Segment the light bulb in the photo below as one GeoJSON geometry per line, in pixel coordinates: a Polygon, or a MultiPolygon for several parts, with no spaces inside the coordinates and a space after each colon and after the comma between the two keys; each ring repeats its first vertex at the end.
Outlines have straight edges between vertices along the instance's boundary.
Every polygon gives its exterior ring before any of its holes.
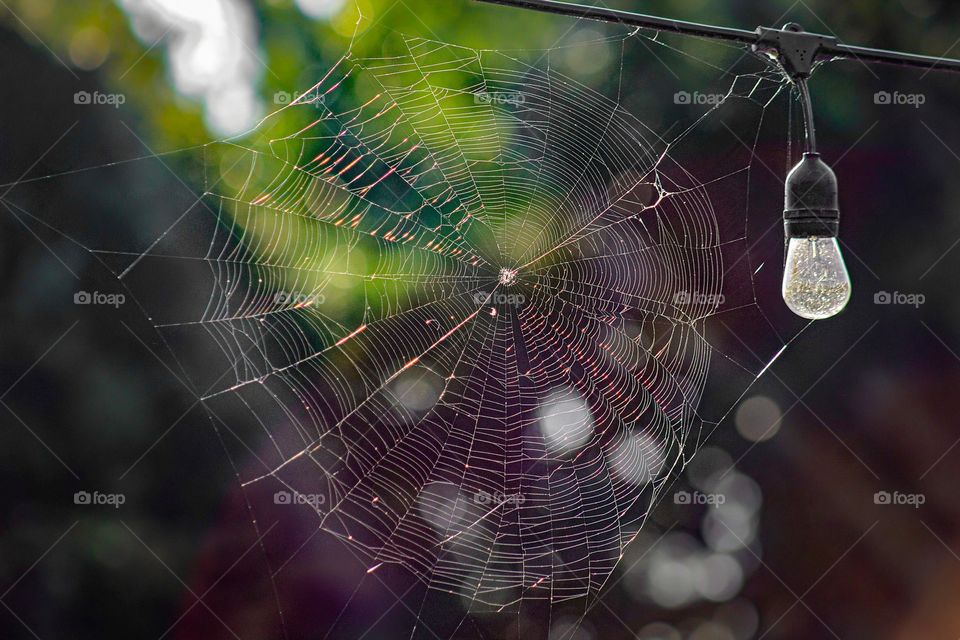
{"type": "Polygon", "coordinates": [[[797,315],[807,319],[820,320],[835,316],[845,308],[851,298],[852,286],[836,237],[796,237],[789,240],[782,290],[783,298],[788,307],[797,315]]]}

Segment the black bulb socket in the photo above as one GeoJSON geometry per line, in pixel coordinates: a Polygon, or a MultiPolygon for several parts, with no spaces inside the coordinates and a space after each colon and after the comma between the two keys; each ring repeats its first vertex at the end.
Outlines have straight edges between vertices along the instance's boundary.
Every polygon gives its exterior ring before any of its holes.
{"type": "Polygon", "coordinates": [[[786,238],[835,237],[839,236],[839,223],[840,219],[837,177],[831,168],[823,161],[818,153],[809,152],[804,154],[803,159],[791,170],[786,180],[784,221],[786,238]]]}

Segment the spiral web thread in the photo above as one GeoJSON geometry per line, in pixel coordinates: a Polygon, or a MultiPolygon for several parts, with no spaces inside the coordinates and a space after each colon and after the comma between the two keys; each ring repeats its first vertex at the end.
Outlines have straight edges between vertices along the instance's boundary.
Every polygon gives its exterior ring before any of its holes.
{"type": "MultiPolygon", "coordinates": [[[[267,483],[309,498],[321,529],[348,542],[376,571],[386,563],[400,563],[433,588],[499,607],[525,599],[564,600],[598,593],[672,480],[733,406],[730,402],[708,415],[702,401],[714,366],[725,364],[744,375],[739,394],[768,366],[774,351],[753,364],[711,344],[710,321],[746,312],[760,315],[743,218],[753,157],[749,152],[711,159],[712,178],[701,183],[679,158],[699,156],[691,138],[719,111],[734,103],[753,109],[755,124],[784,83],[766,71],[731,77],[727,94],[684,131],[665,141],[611,98],[544,64],[532,64],[519,53],[480,51],[419,38],[404,38],[405,54],[387,58],[343,58],[324,78],[260,125],[261,146],[224,142],[209,147],[224,157],[222,182],[208,186],[203,217],[214,211],[219,223],[200,256],[211,274],[198,318],[154,322],[164,336],[199,330],[212,339],[229,372],[202,396],[205,406],[239,402],[267,445],[256,451],[257,473],[240,472],[248,491],[267,483]],[[741,199],[718,211],[713,199],[732,193],[741,199]],[[302,124],[290,129],[291,111],[302,124]]],[[[670,49],[660,40],[633,33],[607,40],[623,48],[629,40],[670,49]]],[[[157,248],[148,256],[161,262],[175,258],[157,248]]]]}

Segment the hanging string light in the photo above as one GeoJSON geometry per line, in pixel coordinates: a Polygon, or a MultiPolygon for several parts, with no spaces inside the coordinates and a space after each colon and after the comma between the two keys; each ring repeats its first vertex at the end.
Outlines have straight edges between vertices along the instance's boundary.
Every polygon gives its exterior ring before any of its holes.
{"type": "Polygon", "coordinates": [[[765,56],[780,68],[797,90],[801,101],[805,130],[805,151],[802,159],[789,173],[785,182],[785,206],[783,216],[787,248],[782,289],[784,302],[795,314],[813,321],[834,317],[845,308],[852,296],[852,286],[839,244],[840,219],[837,176],[817,152],[813,107],[808,81],[816,63],[845,59],[960,72],[960,60],[841,44],[835,37],[806,32],[794,22],[780,29],[759,27],[754,31],[689,22],[598,7],[585,6],[554,0],[479,0],[485,2],[685,35],[740,43],[765,56]]]}

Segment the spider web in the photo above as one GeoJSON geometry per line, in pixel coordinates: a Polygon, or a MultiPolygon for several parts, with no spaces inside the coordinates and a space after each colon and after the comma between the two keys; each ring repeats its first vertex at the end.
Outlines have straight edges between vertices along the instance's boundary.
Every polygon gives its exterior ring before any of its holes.
{"type": "MultiPolygon", "coordinates": [[[[631,31],[590,43],[619,53],[621,77],[597,89],[557,67],[563,45],[545,52],[481,50],[396,33],[399,54],[371,59],[348,52],[324,77],[262,123],[247,142],[225,141],[204,146],[205,191],[200,199],[140,251],[100,250],[98,255],[127,259],[117,275],[138,295],[154,327],[173,350],[216,427],[231,429],[217,416],[241,412],[252,429],[230,455],[245,491],[280,490],[315,514],[317,528],[344,541],[365,559],[370,574],[400,564],[433,590],[460,594],[467,602],[502,607],[528,600],[560,601],[597,595],[679,472],[788,343],[762,308],[749,212],[756,147],[768,106],[786,87],[783,78],[752,58],[738,75],[657,37],[631,31]],[[724,86],[684,127],[648,126],[632,112],[674,93],[676,79],[650,68],[626,105],[621,96],[624,63],[632,54],[697,66],[724,86]],[[203,277],[183,276],[183,264],[203,264],[203,277]]],[[[737,61],[741,48],[698,43],[737,61]]]]}
{"type": "MultiPolygon", "coordinates": [[[[756,305],[749,275],[742,281],[747,247],[743,227],[731,234],[718,218],[710,191],[745,187],[751,161],[729,156],[708,182],[700,181],[678,161],[691,129],[667,142],[610,98],[549,67],[535,67],[510,52],[481,51],[420,38],[403,37],[404,54],[387,58],[343,58],[328,75],[282,111],[302,110],[306,123],[292,131],[265,121],[266,141],[261,149],[241,148],[231,171],[235,186],[207,194],[224,219],[202,258],[210,265],[213,287],[200,319],[162,324],[162,329],[200,328],[216,342],[231,369],[230,382],[206,394],[205,401],[231,394],[249,407],[273,445],[262,474],[242,479],[247,486],[274,479],[314,507],[320,528],[358,547],[374,572],[385,563],[400,563],[433,587],[499,606],[530,597],[558,601],[597,593],[667,486],[718,422],[700,409],[716,350],[708,335],[708,319],[756,305]],[[282,411],[283,418],[261,422],[264,411],[282,411]]],[[[737,77],[723,99],[759,107],[783,86],[780,77],[759,73],[737,77]]]]}

